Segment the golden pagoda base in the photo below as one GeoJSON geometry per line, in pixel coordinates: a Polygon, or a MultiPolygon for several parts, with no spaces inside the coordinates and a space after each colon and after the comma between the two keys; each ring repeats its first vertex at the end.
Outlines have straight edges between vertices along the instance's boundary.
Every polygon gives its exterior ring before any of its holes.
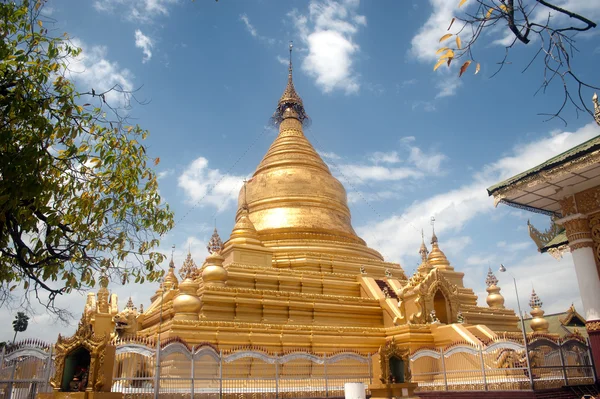
{"type": "Polygon", "coordinates": [[[123,399],[124,395],[122,393],[112,392],[64,392],[57,391],[49,393],[41,393],[37,394],[36,398],[39,399],[123,399]]]}
{"type": "Polygon", "coordinates": [[[414,392],[418,385],[417,383],[393,383],[391,384],[371,384],[368,386],[371,393],[371,399],[384,399],[399,398],[418,399],[418,396],[414,396],[414,392]]]}

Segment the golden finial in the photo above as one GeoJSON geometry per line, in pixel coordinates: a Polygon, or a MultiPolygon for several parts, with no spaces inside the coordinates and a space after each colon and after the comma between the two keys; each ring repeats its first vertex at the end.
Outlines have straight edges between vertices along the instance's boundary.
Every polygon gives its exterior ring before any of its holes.
{"type": "Polygon", "coordinates": [[[170,260],[169,267],[174,269],[175,267],[174,261],[174,257],[175,245],[172,245],[171,259],[170,260]]]}
{"type": "Polygon", "coordinates": [[[424,241],[424,233],[422,228],[421,233],[422,237],[422,241],[421,246],[419,250],[419,253],[421,256],[422,261],[425,262],[429,253],[424,241]]]}
{"type": "Polygon", "coordinates": [[[102,288],[107,288],[109,283],[109,280],[105,268],[102,268],[100,272],[100,276],[99,281],[101,289],[102,288]]]}
{"type": "Polygon", "coordinates": [[[533,288],[532,287],[532,292],[529,303],[530,307],[533,309],[542,307],[543,303],[533,288]]]}
{"type": "Polygon", "coordinates": [[[290,41],[289,48],[289,55],[288,80],[287,85],[280,99],[276,110],[271,119],[273,123],[277,126],[286,118],[291,117],[298,119],[302,124],[309,124],[309,119],[304,109],[302,100],[296,91],[293,82],[293,73],[292,56],[293,42],[290,41]]]}
{"type": "Polygon", "coordinates": [[[242,209],[245,210],[249,210],[249,208],[247,202],[247,186],[248,180],[246,179],[243,180],[244,199],[242,206],[242,209]]]}
{"type": "Polygon", "coordinates": [[[597,124],[600,125],[600,104],[598,100],[598,97],[596,93],[595,92],[592,98],[592,99],[594,103],[594,117],[597,124]]]}
{"type": "Polygon", "coordinates": [[[493,273],[490,266],[485,282],[487,286],[487,287],[496,286],[497,286],[498,282],[498,280],[496,276],[493,273]]]}
{"type": "Polygon", "coordinates": [[[435,233],[435,218],[433,215],[430,219],[430,221],[432,228],[432,235],[431,244],[433,245],[438,243],[438,239],[435,233]]]}
{"type": "Polygon", "coordinates": [[[541,300],[532,287],[532,293],[530,299],[529,304],[532,309],[531,313],[532,319],[530,323],[530,328],[535,332],[548,333],[549,322],[543,318],[544,312],[541,308],[543,304],[541,300]]]}
{"type": "Polygon", "coordinates": [[[125,307],[125,309],[134,310],[136,310],[136,308],[132,300],[131,296],[130,296],[125,307]]]}
{"type": "Polygon", "coordinates": [[[179,273],[182,279],[191,278],[195,278],[198,272],[197,267],[195,263],[192,258],[191,251],[190,249],[184,262],[182,267],[180,269],[179,273]]]}
{"type": "Polygon", "coordinates": [[[221,240],[216,227],[215,227],[214,231],[209,242],[207,246],[208,252],[211,254],[215,253],[219,253],[221,252],[223,248],[223,244],[222,240],[221,240]]]}
{"type": "Polygon", "coordinates": [[[489,268],[487,276],[485,282],[487,286],[486,290],[488,293],[486,300],[487,303],[490,308],[504,308],[504,299],[500,292],[501,289],[497,286],[498,280],[490,268],[489,268]]]}

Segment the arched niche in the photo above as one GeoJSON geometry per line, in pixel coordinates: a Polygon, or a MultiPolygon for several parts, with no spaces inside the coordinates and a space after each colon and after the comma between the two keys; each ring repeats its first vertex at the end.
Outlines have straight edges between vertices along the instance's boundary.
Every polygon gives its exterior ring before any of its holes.
{"type": "Polygon", "coordinates": [[[433,297],[433,307],[435,311],[437,319],[444,324],[449,324],[451,321],[451,313],[448,302],[446,297],[442,291],[438,289],[435,293],[433,297]]]}
{"type": "Polygon", "coordinates": [[[61,391],[66,392],[70,392],[85,391],[88,383],[89,372],[91,360],[90,352],[85,348],[80,346],[71,351],[65,358],[61,386],[61,391]]]}
{"type": "Polygon", "coordinates": [[[394,355],[389,358],[389,366],[390,374],[389,378],[392,383],[404,383],[405,381],[404,369],[405,365],[404,364],[404,360],[400,357],[394,355]]]}

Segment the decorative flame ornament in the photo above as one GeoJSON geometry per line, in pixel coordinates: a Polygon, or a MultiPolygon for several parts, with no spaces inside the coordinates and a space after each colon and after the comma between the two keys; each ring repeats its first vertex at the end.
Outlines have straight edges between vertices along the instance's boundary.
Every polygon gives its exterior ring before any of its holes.
{"type": "Polygon", "coordinates": [[[207,246],[207,247],[209,254],[217,253],[221,253],[221,252],[223,248],[223,243],[220,237],[216,228],[216,226],[207,246]]]}

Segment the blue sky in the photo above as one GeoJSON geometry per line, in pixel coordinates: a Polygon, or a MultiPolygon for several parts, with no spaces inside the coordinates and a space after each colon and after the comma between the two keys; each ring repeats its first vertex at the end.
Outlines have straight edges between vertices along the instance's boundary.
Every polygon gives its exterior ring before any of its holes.
{"type": "MultiPolygon", "coordinates": [[[[496,270],[501,261],[516,275],[523,304],[534,284],[549,313],[566,310],[572,301],[582,311],[570,254],[559,261],[538,253],[525,228],[528,217],[543,229],[549,219],[502,206],[495,209],[484,188],[517,173],[600,133],[588,115],[577,116],[567,109],[568,127],[558,120],[546,122],[537,113],[553,111],[558,105],[560,92],[552,88],[544,95],[533,96],[542,79],[539,67],[521,74],[535,45],[516,47],[503,73],[490,79],[503,53],[500,31],[484,37],[477,52],[482,71],[476,76],[471,69],[459,80],[456,68],[432,71],[439,39],[445,32],[457,2],[445,0],[394,1],[324,0],[299,1],[173,0],[49,0],[44,12],[55,21],[56,32],[67,32],[84,53],[73,65],[73,76],[79,88],[102,90],[116,83],[136,91],[136,97],[148,102],[130,109],[130,118],[151,131],[147,144],[152,157],[159,157],[160,192],[176,213],[177,226],[161,242],[166,254],[174,244],[176,265],[180,266],[189,247],[198,265],[202,263],[214,221],[225,241],[233,225],[236,198],[243,179],[251,175],[277,133],[267,125],[286,83],[288,41],[294,41],[294,80],[313,125],[305,133],[347,189],[355,229],[374,248],[412,274],[417,264],[421,227],[427,238],[431,235],[430,216],[435,216],[440,245],[456,269],[465,272],[465,285],[474,289],[485,304],[485,275],[489,266],[496,270]]],[[[599,39],[597,32],[578,37],[575,63],[583,78],[598,84],[599,39]]],[[[71,333],[74,324],[66,328],[38,309],[29,330],[21,335],[54,340],[58,332],[71,333]]],[[[113,283],[110,288],[119,294],[121,308],[131,294],[135,303],[147,306],[157,284],[121,286],[113,283]]],[[[597,21],[600,11],[589,0],[560,0],[597,21]]],[[[84,296],[75,293],[58,301],[78,316],[83,308],[84,296]]],[[[517,308],[510,279],[498,274],[508,306],[517,308]]],[[[13,337],[10,325],[0,326],[1,340],[13,337]]],[[[15,310],[3,309],[10,319],[15,310]]]]}

